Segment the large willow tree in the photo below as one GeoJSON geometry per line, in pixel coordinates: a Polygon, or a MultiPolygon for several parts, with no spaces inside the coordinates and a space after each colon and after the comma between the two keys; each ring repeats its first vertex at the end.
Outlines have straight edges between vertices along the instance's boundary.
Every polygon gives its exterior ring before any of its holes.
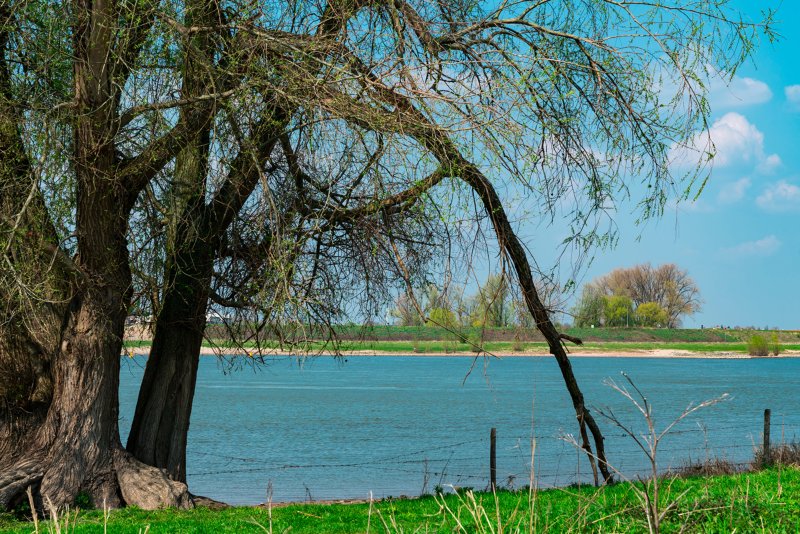
{"type": "Polygon", "coordinates": [[[258,341],[277,338],[290,344],[321,335],[335,340],[335,323],[350,313],[371,314],[398,282],[409,289],[426,276],[448,270],[448,255],[495,248],[559,365],[574,404],[577,426],[598,478],[608,478],[602,435],[579,390],[560,334],[550,320],[533,263],[539,244],[520,241],[505,209],[508,195],[524,196],[535,222],[563,222],[570,230],[566,243],[582,253],[613,238],[606,223],[620,199],[634,197],[644,219],[659,215],[669,197],[688,198],[701,190],[707,170],[703,163],[688,173],[673,174],[669,156],[707,122],[703,75],[708,66],[732,76],[767,23],[743,23],[724,0],[655,2],[591,0],[505,2],[394,0],[348,0],[269,2],[198,0],[4,0],[0,6],[0,372],[0,507],[14,503],[30,487],[57,505],[71,502],[81,490],[105,505],[191,505],[185,482],[186,444],[200,347],[209,303],[218,311],[240,313],[230,333],[258,341]],[[119,366],[125,322],[132,310],[156,315],[154,338],[127,446],[120,442],[118,423],[119,366]]]}

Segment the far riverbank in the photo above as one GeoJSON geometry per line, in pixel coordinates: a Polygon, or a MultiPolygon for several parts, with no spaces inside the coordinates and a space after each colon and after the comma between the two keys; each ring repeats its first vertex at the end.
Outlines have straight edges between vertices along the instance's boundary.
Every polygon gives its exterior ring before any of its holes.
{"type": "MultiPolygon", "coordinates": [[[[273,357],[338,353],[344,357],[371,356],[423,356],[473,358],[479,355],[495,356],[503,358],[528,357],[550,357],[548,345],[537,330],[516,328],[461,328],[457,333],[434,327],[405,327],[389,325],[340,325],[336,328],[337,350],[330,344],[323,341],[307,341],[300,345],[280,344],[274,340],[261,340],[261,354],[254,343],[235,344],[219,325],[208,325],[202,354],[243,355],[273,357]]],[[[769,331],[749,329],[658,329],[632,327],[628,328],[567,328],[564,333],[583,341],[582,345],[567,343],[567,349],[572,357],[696,358],[709,359],[749,359],[748,342],[755,336],[766,338],[771,353],[777,350],[781,357],[800,357],[800,331],[769,331]]],[[[152,325],[131,325],[126,329],[125,348],[128,354],[147,354],[152,340],[152,325]]],[[[312,339],[322,340],[333,334],[311,328],[302,335],[312,339]]]]}
{"type": "MultiPolygon", "coordinates": [[[[790,349],[777,356],[759,357],[752,356],[740,351],[721,350],[717,351],[664,348],[646,349],[628,349],[610,348],[606,349],[594,347],[582,348],[570,348],[569,357],[642,358],[702,359],[749,359],[772,358],[793,358],[800,357],[800,350],[790,349]]],[[[467,358],[486,357],[509,358],[532,357],[551,357],[550,353],[543,349],[514,351],[503,350],[495,351],[489,350],[479,353],[468,351],[424,351],[426,352],[379,350],[364,349],[362,350],[344,350],[339,352],[342,357],[377,356],[404,357],[448,357],[467,358]]],[[[268,357],[288,357],[292,356],[326,354],[326,352],[303,352],[272,349],[259,352],[256,349],[202,346],[200,356],[235,356],[239,355],[268,357]]],[[[134,346],[125,346],[123,356],[149,355],[150,344],[138,344],[134,346]]]]}

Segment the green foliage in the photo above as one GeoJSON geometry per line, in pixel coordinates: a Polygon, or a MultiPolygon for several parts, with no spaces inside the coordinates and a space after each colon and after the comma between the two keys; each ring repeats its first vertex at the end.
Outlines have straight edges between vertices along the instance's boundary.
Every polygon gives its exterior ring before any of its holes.
{"type": "Polygon", "coordinates": [[[605,307],[605,297],[595,290],[590,286],[585,286],[579,299],[572,311],[574,318],[576,327],[590,327],[593,325],[597,327],[602,324],[603,315],[605,307]]]}
{"type": "Polygon", "coordinates": [[[641,304],[636,308],[635,315],[636,324],[647,327],[659,327],[666,326],[670,320],[666,310],[656,302],[647,302],[641,304]]]}
{"type": "Polygon", "coordinates": [[[484,342],[483,337],[480,332],[470,334],[467,339],[467,343],[471,352],[478,353],[489,349],[484,342]]]}
{"type": "Polygon", "coordinates": [[[769,347],[770,351],[774,356],[778,356],[783,349],[782,344],[779,339],[777,333],[772,333],[770,337],[769,347]]]}
{"type": "Polygon", "coordinates": [[[754,356],[769,356],[769,345],[766,338],[762,335],[758,334],[753,334],[750,338],[747,343],[747,351],[749,355],[754,356]]]}
{"type": "Polygon", "coordinates": [[[427,327],[440,327],[446,330],[453,330],[457,328],[458,324],[454,313],[450,310],[445,308],[438,307],[432,309],[429,314],[429,318],[425,323],[427,327]]]}
{"type": "Polygon", "coordinates": [[[604,317],[606,326],[612,326],[621,327],[628,326],[634,322],[633,306],[630,298],[625,296],[613,296],[605,298],[604,317]]]}
{"type": "Polygon", "coordinates": [[[678,327],[682,317],[691,315],[700,310],[702,302],[699,289],[687,271],[671,263],[653,267],[648,263],[625,268],[618,268],[593,280],[584,286],[583,293],[588,294],[608,296],[622,296],[631,298],[634,308],[650,303],[655,303],[666,313],[666,319],[660,316],[656,320],[651,316],[656,309],[645,309],[643,319],[651,321],[650,327],[659,324],[673,328],[678,327]]]}
{"type": "Polygon", "coordinates": [[[82,491],[76,495],[74,503],[75,507],[85,510],[90,510],[95,508],[95,505],[92,500],[91,496],[86,492],[82,491]]]}

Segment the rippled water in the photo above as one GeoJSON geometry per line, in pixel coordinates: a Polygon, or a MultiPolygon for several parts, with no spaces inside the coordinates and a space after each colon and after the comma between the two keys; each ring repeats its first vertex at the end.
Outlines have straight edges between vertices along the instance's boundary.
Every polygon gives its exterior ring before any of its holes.
{"type": "MultiPolygon", "coordinates": [[[[535,437],[534,474],[540,486],[563,485],[587,479],[589,464],[563,437],[578,430],[573,410],[554,359],[543,357],[491,360],[450,357],[352,357],[342,362],[327,356],[303,361],[282,357],[255,371],[243,357],[224,364],[211,356],[201,360],[190,433],[187,465],[189,485],[194,493],[237,504],[264,503],[270,482],[274,501],[343,498],[357,498],[413,495],[449,484],[482,488],[488,484],[490,428],[497,427],[498,484],[525,485],[530,479],[531,437],[535,437]]],[[[760,443],[764,408],[772,408],[773,442],[795,438],[800,431],[800,358],[723,360],[634,358],[575,358],[573,365],[589,406],[608,407],[640,431],[644,426],[630,403],[602,383],[610,377],[621,383],[621,370],[631,376],[653,406],[659,428],[669,422],[692,401],[699,402],[728,392],[732,399],[703,410],[680,424],[661,444],[661,466],[668,467],[715,454],[740,463],[752,458],[753,443],[760,443]]],[[[607,436],[609,460],[626,474],[633,475],[645,468],[644,457],[630,440],[604,420],[598,419],[607,436]]],[[[139,356],[123,364],[120,393],[122,438],[126,439],[145,359],[139,356]]]]}

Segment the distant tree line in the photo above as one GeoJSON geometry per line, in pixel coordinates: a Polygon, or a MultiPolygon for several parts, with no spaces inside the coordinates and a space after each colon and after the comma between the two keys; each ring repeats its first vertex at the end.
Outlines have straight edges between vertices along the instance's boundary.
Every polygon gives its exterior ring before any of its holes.
{"type": "Polygon", "coordinates": [[[500,274],[490,274],[483,285],[479,286],[475,293],[468,296],[462,286],[451,286],[441,290],[435,284],[429,284],[411,293],[403,292],[395,299],[394,305],[389,314],[398,326],[438,326],[451,329],[461,327],[505,327],[516,326],[526,328],[535,327],[521,296],[514,292],[506,277],[500,274]]]}
{"type": "Polygon", "coordinates": [[[699,289],[687,271],[672,263],[653,267],[648,263],[626,268],[619,268],[595,279],[585,285],[572,312],[576,326],[586,327],[591,326],[625,327],[630,326],[661,327],[674,328],[680,326],[682,319],[699,311],[702,303],[699,289]]]}

